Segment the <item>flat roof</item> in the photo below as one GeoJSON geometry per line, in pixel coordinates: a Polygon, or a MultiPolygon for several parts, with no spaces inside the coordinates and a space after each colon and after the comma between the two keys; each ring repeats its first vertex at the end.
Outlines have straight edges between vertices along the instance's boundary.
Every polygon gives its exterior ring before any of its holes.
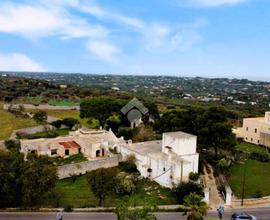
{"type": "MultiPolygon", "coordinates": [[[[169,155],[163,152],[162,151],[162,141],[160,140],[154,140],[156,141],[151,141],[135,143],[131,144],[132,145],[126,144],[125,147],[126,148],[130,150],[143,156],[148,156],[156,160],[163,160],[168,161],[169,159],[169,155]]],[[[174,153],[172,153],[172,162],[175,163],[183,162],[187,163],[189,162],[181,158],[181,156],[179,156],[174,153]]]]}
{"type": "Polygon", "coordinates": [[[178,131],[174,132],[166,132],[162,134],[175,138],[187,139],[188,138],[196,138],[196,136],[192,134],[186,133],[181,131],[178,131]]]}

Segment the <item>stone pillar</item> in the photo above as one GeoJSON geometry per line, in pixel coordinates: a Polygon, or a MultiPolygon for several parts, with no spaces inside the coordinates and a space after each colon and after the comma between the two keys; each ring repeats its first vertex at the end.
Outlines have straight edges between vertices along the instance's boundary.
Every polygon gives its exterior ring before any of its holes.
{"type": "Polygon", "coordinates": [[[232,195],[232,191],[230,187],[228,186],[226,186],[226,199],[225,204],[227,205],[231,205],[232,195]]]}
{"type": "Polygon", "coordinates": [[[204,188],[204,197],[203,201],[207,203],[208,204],[209,204],[210,196],[210,192],[209,188],[204,188]]]}

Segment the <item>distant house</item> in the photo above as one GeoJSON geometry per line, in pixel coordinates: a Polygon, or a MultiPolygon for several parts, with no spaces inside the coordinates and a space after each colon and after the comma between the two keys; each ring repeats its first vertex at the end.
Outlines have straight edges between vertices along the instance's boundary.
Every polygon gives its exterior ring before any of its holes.
{"type": "Polygon", "coordinates": [[[265,117],[249,118],[244,118],[243,121],[243,127],[235,129],[236,136],[239,137],[243,138],[244,141],[259,145],[263,145],[269,147],[270,147],[270,112],[265,112],[265,117]]]}
{"type": "Polygon", "coordinates": [[[166,133],[163,133],[163,137],[162,140],[152,141],[137,143],[133,143],[130,141],[124,145],[120,145],[120,152],[124,159],[130,155],[135,155],[137,162],[137,167],[143,177],[148,177],[153,180],[157,182],[161,185],[168,187],[172,187],[178,184],[183,181],[187,181],[190,172],[198,173],[198,167],[199,155],[196,151],[197,141],[197,137],[193,135],[182,132],[170,132],[166,133]]]}
{"type": "Polygon", "coordinates": [[[125,115],[126,115],[130,123],[131,128],[135,128],[136,127],[142,123],[142,116],[148,114],[148,110],[138,99],[134,98],[130,101],[130,102],[121,109],[121,112],[125,115]]]}

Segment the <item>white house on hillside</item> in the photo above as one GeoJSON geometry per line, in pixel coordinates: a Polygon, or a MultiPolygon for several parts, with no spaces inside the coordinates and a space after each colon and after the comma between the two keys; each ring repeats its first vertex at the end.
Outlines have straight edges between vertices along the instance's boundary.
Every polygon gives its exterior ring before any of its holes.
{"type": "Polygon", "coordinates": [[[199,155],[196,150],[197,137],[193,135],[182,132],[170,132],[168,133],[163,133],[162,141],[153,141],[137,143],[132,144],[130,140],[126,145],[120,146],[120,151],[123,157],[125,158],[132,154],[136,157],[137,163],[137,167],[143,177],[148,177],[157,182],[161,185],[168,187],[172,187],[178,184],[183,181],[187,181],[190,172],[198,173],[198,167],[199,155]]]}

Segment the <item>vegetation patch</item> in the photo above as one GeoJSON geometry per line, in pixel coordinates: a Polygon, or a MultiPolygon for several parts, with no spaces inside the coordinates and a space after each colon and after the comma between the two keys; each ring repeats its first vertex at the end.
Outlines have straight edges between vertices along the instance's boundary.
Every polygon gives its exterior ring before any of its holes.
{"type": "MultiPolygon", "coordinates": [[[[74,207],[96,207],[98,204],[98,199],[94,195],[89,186],[87,182],[86,175],[82,175],[77,177],[75,181],[72,177],[64,179],[58,181],[56,185],[55,192],[59,196],[48,196],[44,201],[44,205],[55,206],[57,198],[60,206],[70,205],[74,207]]],[[[135,193],[129,196],[129,200],[135,201],[135,205],[142,205],[151,202],[157,205],[166,205],[177,204],[177,200],[174,195],[172,191],[168,188],[163,187],[156,183],[147,179],[140,179],[137,184],[137,189],[135,193]]],[[[123,197],[114,193],[110,193],[104,200],[104,206],[107,207],[113,206],[119,201],[126,197],[123,197]]]]}
{"type": "Polygon", "coordinates": [[[0,125],[1,123],[0,130],[0,140],[8,139],[13,131],[14,130],[21,129],[27,127],[32,127],[37,125],[37,124],[34,120],[29,118],[25,118],[17,117],[11,113],[4,110],[3,109],[3,103],[0,103],[0,125]]]}
{"type": "Polygon", "coordinates": [[[56,129],[58,130],[50,131],[42,132],[38,132],[36,133],[23,136],[22,138],[26,139],[30,139],[47,138],[54,138],[60,136],[65,136],[69,134],[69,129],[56,129]]]}
{"type": "Polygon", "coordinates": [[[260,192],[260,196],[269,196],[270,194],[270,163],[265,163],[254,160],[248,160],[244,162],[246,163],[240,163],[236,164],[231,167],[230,172],[229,183],[234,193],[237,197],[241,197],[242,193],[242,189],[243,179],[245,167],[246,165],[245,186],[245,193],[244,197],[247,198],[258,197],[258,189],[260,192]]]}
{"type": "Polygon", "coordinates": [[[57,165],[63,165],[67,164],[76,163],[87,161],[87,158],[82,154],[75,154],[77,155],[73,155],[66,158],[58,157],[57,158],[53,158],[53,161],[57,163],[57,165]]]}

